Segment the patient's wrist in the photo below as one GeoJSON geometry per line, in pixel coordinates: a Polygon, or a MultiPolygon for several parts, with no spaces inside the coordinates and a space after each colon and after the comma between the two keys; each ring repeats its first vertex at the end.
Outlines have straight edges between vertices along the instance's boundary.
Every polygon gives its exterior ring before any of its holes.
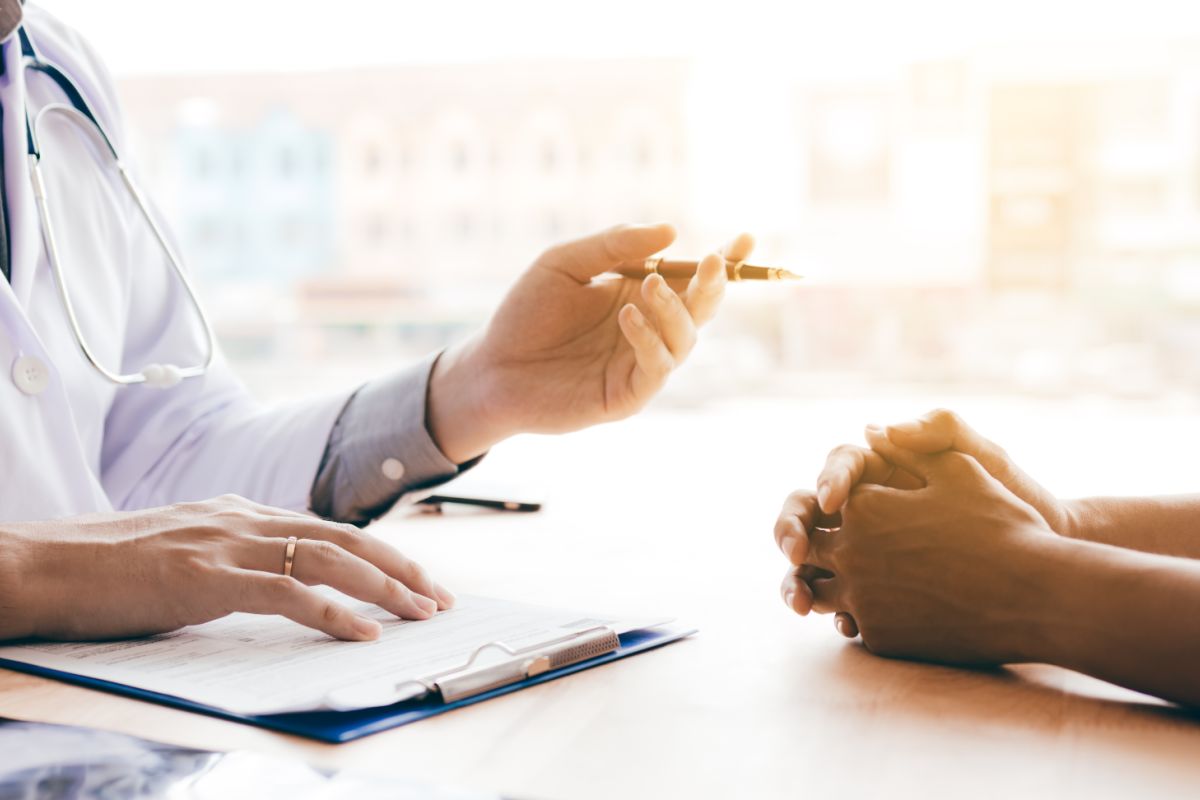
{"type": "Polygon", "coordinates": [[[1047,537],[1040,554],[1040,562],[1031,578],[1040,601],[1038,618],[1029,633],[1025,656],[1027,661],[1050,664],[1076,670],[1084,670],[1096,646],[1107,640],[1112,619],[1105,609],[1111,609],[1115,598],[1111,596],[1117,587],[1113,578],[1120,567],[1115,550],[1107,546],[1064,537],[1047,537]]]}

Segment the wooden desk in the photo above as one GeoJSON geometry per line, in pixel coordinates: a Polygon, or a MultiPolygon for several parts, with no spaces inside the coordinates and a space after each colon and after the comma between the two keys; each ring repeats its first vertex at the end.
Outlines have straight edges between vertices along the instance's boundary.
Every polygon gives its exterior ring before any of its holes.
{"type": "Polygon", "coordinates": [[[540,515],[396,516],[379,526],[453,589],[617,612],[665,611],[697,624],[703,632],[692,640],[353,743],[328,746],[32,677],[0,671],[0,716],[101,727],[188,745],[294,754],[321,763],[534,797],[590,798],[679,796],[710,797],[886,796],[891,797],[1194,797],[1200,795],[1200,720],[1151,700],[1059,669],[1041,667],[975,672],[882,660],[839,638],[828,618],[797,619],[782,606],[776,588],[785,568],[770,535],[776,510],[787,490],[809,480],[832,442],[828,426],[788,425],[782,417],[748,423],[741,414],[655,415],[563,439],[526,439],[494,452],[479,472],[548,484],[546,510],[540,515]],[[775,436],[756,434],[754,425],[779,425],[775,436]],[[742,463],[754,464],[754,474],[736,471],[742,463]]]}

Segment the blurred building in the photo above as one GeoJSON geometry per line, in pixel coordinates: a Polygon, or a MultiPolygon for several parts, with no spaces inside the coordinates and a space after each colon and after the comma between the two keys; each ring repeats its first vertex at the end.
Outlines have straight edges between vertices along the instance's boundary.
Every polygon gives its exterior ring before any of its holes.
{"type": "MultiPolygon", "coordinates": [[[[121,90],[147,170],[209,297],[215,297],[223,335],[236,354],[305,361],[428,349],[477,324],[512,278],[548,244],[623,220],[669,219],[684,231],[679,251],[703,252],[739,218],[760,237],[762,261],[789,265],[811,279],[789,290],[737,287],[722,320],[714,351],[767,372],[860,373],[892,379],[1023,386],[1050,392],[1119,378],[1122,390],[1149,391],[1164,380],[1200,380],[1200,330],[1192,310],[1200,310],[1200,60],[1186,44],[1150,43],[1120,49],[1066,45],[1005,49],[921,62],[867,80],[766,73],[732,85],[719,68],[680,61],[557,62],[398,67],[301,75],[158,76],[124,80],[121,90]],[[759,108],[743,120],[720,115],[751,91],[759,108]]],[[[711,381],[721,385],[729,364],[710,364],[711,381]]]]}

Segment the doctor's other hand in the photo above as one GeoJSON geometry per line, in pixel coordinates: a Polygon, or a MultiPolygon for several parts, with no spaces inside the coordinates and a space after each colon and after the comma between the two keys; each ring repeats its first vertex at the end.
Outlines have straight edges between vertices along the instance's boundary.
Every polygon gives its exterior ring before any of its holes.
{"type": "Polygon", "coordinates": [[[686,285],[673,287],[656,274],[643,279],[593,279],[624,264],[636,264],[666,248],[676,237],[671,225],[621,225],[545,251],[515,283],[484,330],[464,344],[442,353],[431,378],[428,403],[428,425],[435,441],[450,460],[461,463],[479,455],[504,438],[523,432],[560,433],[630,416],[642,408],[661,388],[671,372],[687,357],[696,342],[697,330],[714,315],[724,293],[726,278],[724,259],[743,260],[749,256],[754,240],[745,234],[702,260],[695,277],[686,285]]]}
{"type": "Polygon", "coordinates": [[[780,544],[793,564],[780,591],[796,612],[805,613],[809,603],[818,611],[838,613],[839,630],[849,637],[860,633],[867,648],[880,655],[962,664],[988,665],[1030,660],[1026,648],[1038,640],[1045,585],[1054,579],[1046,565],[1056,540],[1042,515],[992,477],[973,457],[956,452],[925,455],[897,450],[894,464],[925,484],[921,489],[902,489],[863,483],[855,488],[836,519],[818,518],[814,493],[807,494],[808,502],[786,510],[779,527],[789,530],[788,514],[806,529],[802,546],[780,544]]]}
{"type": "Polygon", "coordinates": [[[258,504],[232,495],[211,500],[143,511],[100,514],[44,522],[4,524],[0,537],[5,545],[0,564],[0,639],[35,638],[62,640],[107,639],[161,633],[223,617],[234,612],[281,615],[341,640],[372,640],[380,634],[380,625],[310,587],[322,584],[406,619],[424,619],[453,604],[454,596],[432,580],[423,568],[380,540],[356,528],[258,504]],[[292,576],[282,574],[289,537],[296,537],[292,576]],[[16,594],[6,596],[5,587],[20,586],[16,594]]]}
{"type": "Polygon", "coordinates": [[[916,419],[882,427],[868,426],[865,433],[867,441],[875,455],[850,446],[836,449],[829,457],[817,483],[822,509],[832,514],[845,503],[853,486],[861,482],[884,483],[879,477],[886,475],[892,482],[907,488],[915,488],[921,481],[893,466],[886,456],[900,448],[919,455],[953,451],[971,456],[993,477],[1018,497],[1037,509],[1052,530],[1064,536],[1078,537],[1077,514],[1071,503],[1058,499],[1017,466],[1003,449],[974,430],[954,412],[946,409],[936,409],[916,419]]]}

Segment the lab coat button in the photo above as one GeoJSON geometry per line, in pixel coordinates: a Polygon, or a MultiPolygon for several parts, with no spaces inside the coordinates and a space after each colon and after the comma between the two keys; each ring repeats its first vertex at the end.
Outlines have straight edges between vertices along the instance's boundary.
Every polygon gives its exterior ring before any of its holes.
{"type": "Polygon", "coordinates": [[[20,391],[28,395],[37,395],[44,391],[48,384],[50,375],[49,370],[43,362],[36,358],[27,356],[16,359],[12,369],[12,378],[14,383],[20,391]]]}
{"type": "Polygon", "coordinates": [[[394,481],[398,481],[405,475],[405,468],[402,462],[394,458],[386,458],[381,465],[381,470],[384,476],[390,480],[394,481]]]}

